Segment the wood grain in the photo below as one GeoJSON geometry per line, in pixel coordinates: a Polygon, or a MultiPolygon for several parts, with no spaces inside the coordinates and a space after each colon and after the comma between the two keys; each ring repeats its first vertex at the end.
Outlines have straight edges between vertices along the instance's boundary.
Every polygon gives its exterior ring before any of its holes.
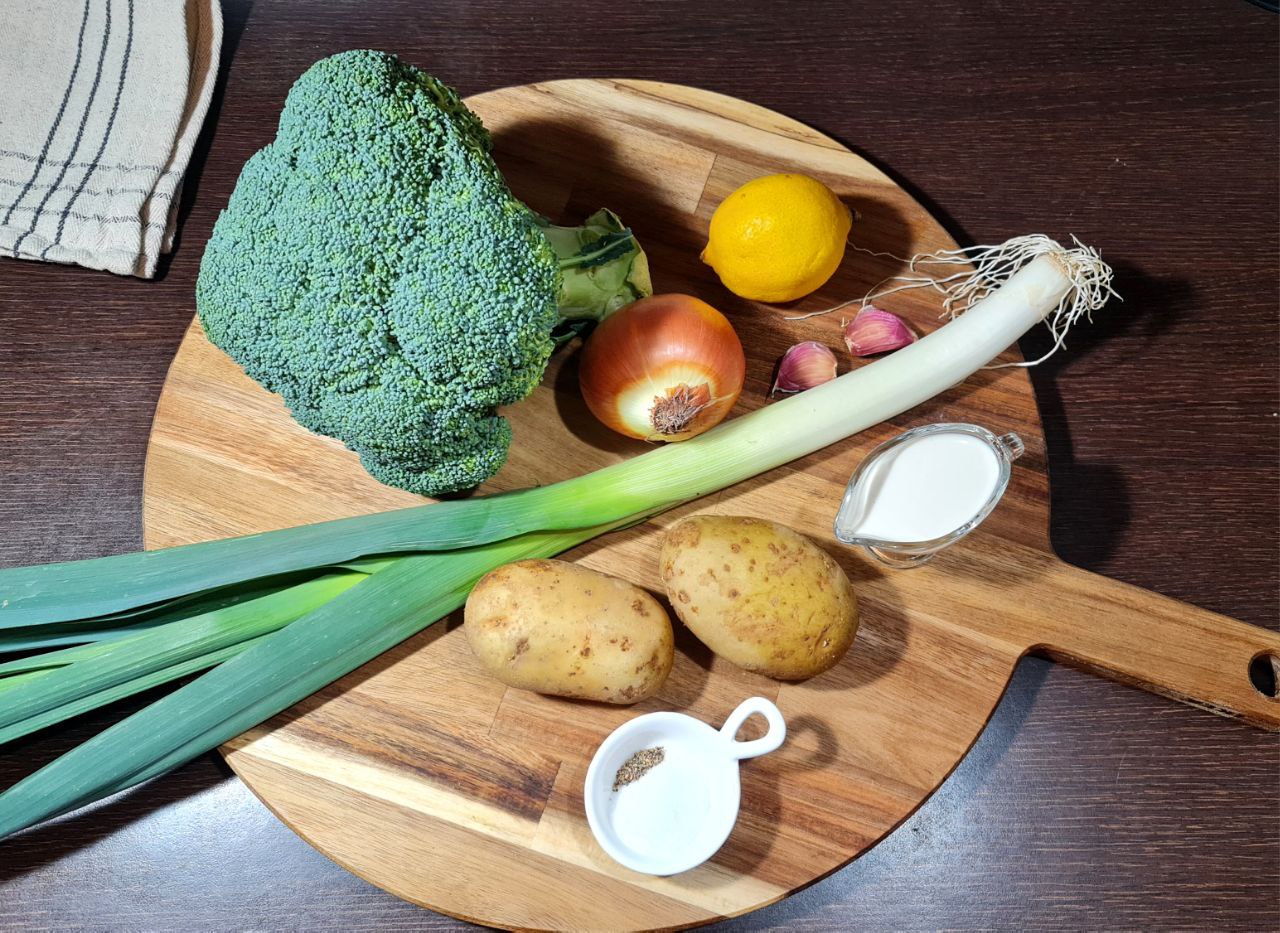
{"type": "MultiPolygon", "coordinates": [[[[751,1],[720,6],[653,3],[584,18],[579,7],[442,1],[427,17],[406,1],[256,4],[228,0],[229,42],[220,113],[185,192],[183,241],[162,282],[136,283],[75,269],[0,260],[0,558],[7,564],[91,556],[139,547],[138,498],[145,439],[160,382],[187,321],[199,249],[245,158],[270,137],[287,83],[318,56],[356,45],[392,48],[472,91],[540,78],[617,73],[697,83],[770,105],[833,133],[924,189],[953,232],[972,243],[1035,228],[1099,243],[1121,271],[1125,313],[1099,322],[1060,363],[1033,371],[1053,478],[1052,540],[1062,555],[1093,570],[1264,625],[1277,624],[1277,514],[1276,489],[1276,176],[1277,45],[1273,17],[1243,3],[1165,3],[1156,17],[1144,6],[1102,2],[1087,15],[1065,3],[964,5],[805,3],[803,14],[780,22],[773,7],[751,1]]],[[[1034,659],[1023,662],[981,741],[937,794],[898,831],[854,864],[807,891],[724,927],[760,929],[1085,928],[1276,928],[1280,863],[1280,743],[1267,734],[1034,659]]],[[[454,929],[459,924],[403,903],[350,876],[299,841],[209,757],[137,793],[9,843],[1,873],[0,923],[18,929],[454,929]]],[[[0,756],[0,780],[8,782],[111,721],[117,710],[38,737],[0,756]]]]}
{"type": "MultiPolygon", "coordinates": [[[[861,853],[914,811],[961,759],[987,721],[1019,658],[1034,648],[1069,657],[1212,710],[1280,728],[1280,702],[1260,695],[1247,680],[1248,660],[1265,649],[1280,655],[1280,636],[1063,565],[1049,550],[1043,443],[1026,372],[985,370],[899,419],[571,553],[579,562],[660,592],[655,555],[664,527],[690,511],[767,516],[805,533],[833,552],[857,582],[862,615],[858,642],[837,668],[800,684],[780,684],[738,671],[687,637],[669,682],[657,696],[629,710],[538,696],[487,681],[454,623],[427,631],[230,744],[228,761],[272,811],[332,859],[407,900],[467,919],[510,928],[637,929],[681,927],[746,913],[812,883],[861,853]],[[609,731],[640,711],[675,708],[718,724],[747,695],[773,697],[792,725],[785,749],[743,769],[743,815],[726,845],[707,865],[660,880],[621,869],[596,846],[583,817],[581,788],[590,755],[609,731]],[[976,421],[1000,433],[1015,429],[1028,445],[1001,507],[974,536],[919,571],[897,574],[834,542],[830,525],[846,479],[869,448],[902,427],[940,420],[976,421]]],[[[748,355],[748,379],[736,416],[766,404],[772,370],[785,347],[805,339],[839,345],[839,317],[791,321],[785,311],[729,297],[697,257],[711,213],[725,195],[746,180],[772,171],[803,170],[828,183],[860,215],[853,241],[870,252],[901,256],[953,246],[943,230],[914,200],[866,161],[800,124],[750,104],[682,86],[635,81],[575,80],[504,89],[468,99],[494,135],[497,161],[517,156],[537,185],[515,193],[562,223],[607,204],[628,220],[650,255],[657,290],[699,294],[728,309],[748,355]]],[[[279,399],[254,384],[193,325],[173,363],[156,411],[144,482],[144,539],[153,548],[412,504],[416,497],[376,484],[338,442],[311,435],[292,421],[279,399]]],[[[646,446],[611,435],[593,420],[578,397],[573,350],[560,354],[534,395],[505,411],[516,434],[511,459],[485,492],[553,482],[642,453],[646,446]]],[[[865,291],[900,268],[899,261],[857,255],[824,287],[788,310],[798,315],[865,291]]],[[[891,302],[920,332],[939,327],[931,297],[922,291],[891,302]]]]}

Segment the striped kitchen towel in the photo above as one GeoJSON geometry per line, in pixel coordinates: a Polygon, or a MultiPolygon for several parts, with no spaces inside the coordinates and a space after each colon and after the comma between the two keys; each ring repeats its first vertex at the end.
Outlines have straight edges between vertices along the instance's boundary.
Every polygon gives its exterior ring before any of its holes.
{"type": "Polygon", "coordinates": [[[181,183],[216,80],[222,28],[219,0],[1,0],[0,5],[0,256],[69,263],[149,278],[155,274],[158,257],[172,246],[181,183]]]}

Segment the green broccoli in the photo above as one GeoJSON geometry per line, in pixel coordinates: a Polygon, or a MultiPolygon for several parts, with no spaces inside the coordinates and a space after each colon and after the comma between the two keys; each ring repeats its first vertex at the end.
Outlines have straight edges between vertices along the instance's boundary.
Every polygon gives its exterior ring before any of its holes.
{"type": "Polygon", "coordinates": [[[302,426],[345,442],[375,479],[428,496],[468,488],[494,474],[505,463],[512,428],[495,410],[524,398],[538,384],[556,342],[651,291],[645,254],[614,214],[601,210],[582,227],[555,227],[512,196],[493,160],[488,132],[452,89],[387,53],[361,50],[336,55],[314,64],[290,90],[274,141],[249,159],[206,247],[195,292],[204,333],[265,388],[279,393],[302,426]]]}

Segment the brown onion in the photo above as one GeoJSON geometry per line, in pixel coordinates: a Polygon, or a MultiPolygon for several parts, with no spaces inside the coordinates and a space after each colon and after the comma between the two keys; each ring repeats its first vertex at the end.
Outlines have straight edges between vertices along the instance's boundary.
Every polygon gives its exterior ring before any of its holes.
{"type": "Polygon", "coordinates": [[[580,389],[589,408],[602,423],[624,435],[654,441],[680,441],[696,436],[724,419],[741,392],[745,376],[745,358],[740,341],[728,320],[716,308],[688,295],[668,294],[652,296],[632,303],[603,320],[587,342],[580,361],[580,389]]]}

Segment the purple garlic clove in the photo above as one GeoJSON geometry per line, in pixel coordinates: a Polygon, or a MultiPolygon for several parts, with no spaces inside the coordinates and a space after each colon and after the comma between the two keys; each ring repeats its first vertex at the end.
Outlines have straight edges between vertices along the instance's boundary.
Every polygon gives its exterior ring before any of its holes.
{"type": "Polygon", "coordinates": [[[826,346],[813,341],[808,341],[796,345],[787,350],[780,362],[776,380],[770,392],[797,393],[817,386],[836,378],[837,362],[834,353],[826,346]]]}
{"type": "Polygon", "coordinates": [[[844,340],[851,354],[859,357],[894,351],[915,341],[918,337],[898,316],[869,305],[844,325],[844,340]]]}

